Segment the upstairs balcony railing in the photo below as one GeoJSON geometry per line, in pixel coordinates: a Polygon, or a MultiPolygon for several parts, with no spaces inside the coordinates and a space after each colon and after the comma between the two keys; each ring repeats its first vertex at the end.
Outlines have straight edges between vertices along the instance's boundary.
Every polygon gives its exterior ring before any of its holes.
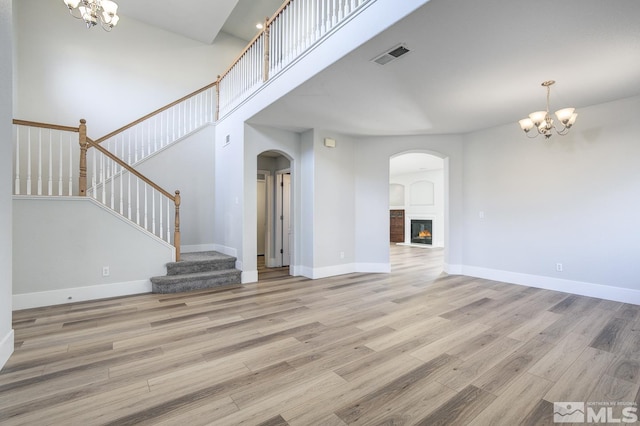
{"type": "Polygon", "coordinates": [[[263,30],[251,41],[225,73],[217,78],[218,96],[217,119],[225,115],[244,100],[264,83],[284,69],[303,53],[324,37],[362,9],[367,4],[376,0],[289,0],[283,4],[273,17],[266,20],[263,30]]]}

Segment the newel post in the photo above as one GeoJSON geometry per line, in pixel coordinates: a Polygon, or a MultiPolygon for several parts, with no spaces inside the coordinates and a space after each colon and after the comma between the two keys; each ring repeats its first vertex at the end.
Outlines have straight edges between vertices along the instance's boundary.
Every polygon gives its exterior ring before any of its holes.
{"type": "Polygon", "coordinates": [[[176,189],[174,198],[175,210],[175,216],[174,239],[174,244],[176,252],[176,261],[180,261],[180,215],[179,211],[181,202],[180,191],[176,189]]]}
{"type": "Polygon", "coordinates": [[[263,81],[266,82],[269,78],[269,72],[270,50],[270,35],[269,18],[266,17],[264,27],[264,62],[263,77],[263,81]]]}
{"type": "Polygon", "coordinates": [[[86,196],[87,186],[87,161],[86,157],[87,149],[87,139],[86,122],[85,118],[80,120],[79,131],[80,157],[79,172],[79,196],[86,196]]]}

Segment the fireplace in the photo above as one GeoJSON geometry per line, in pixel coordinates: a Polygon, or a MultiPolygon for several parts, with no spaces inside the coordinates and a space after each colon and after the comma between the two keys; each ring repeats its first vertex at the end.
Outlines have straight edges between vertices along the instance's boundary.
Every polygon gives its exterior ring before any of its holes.
{"type": "Polygon", "coordinates": [[[411,243],[422,244],[432,244],[432,231],[433,233],[432,224],[432,220],[415,219],[411,219],[410,227],[411,229],[411,243]]]}

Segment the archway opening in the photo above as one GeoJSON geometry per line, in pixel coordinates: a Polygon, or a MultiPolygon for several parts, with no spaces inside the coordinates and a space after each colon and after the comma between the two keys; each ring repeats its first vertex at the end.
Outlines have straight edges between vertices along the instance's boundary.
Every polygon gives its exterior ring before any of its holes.
{"type": "Polygon", "coordinates": [[[290,274],[291,258],[293,251],[292,224],[292,206],[293,201],[291,187],[291,160],[285,155],[276,151],[265,151],[257,156],[257,213],[256,252],[258,256],[257,263],[259,281],[290,274]]]}
{"type": "Polygon", "coordinates": [[[391,157],[389,164],[389,209],[390,227],[389,231],[390,261],[392,269],[400,267],[400,265],[417,264],[426,266],[430,275],[440,275],[444,269],[444,250],[447,243],[446,238],[447,220],[446,213],[447,188],[446,167],[444,158],[425,152],[407,152],[391,157]],[[397,262],[401,257],[403,262],[397,262]]]}

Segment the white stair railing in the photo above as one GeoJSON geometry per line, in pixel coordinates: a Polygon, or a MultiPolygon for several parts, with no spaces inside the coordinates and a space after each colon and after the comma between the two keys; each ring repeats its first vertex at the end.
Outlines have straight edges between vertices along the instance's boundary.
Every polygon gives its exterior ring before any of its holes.
{"type": "Polygon", "coordinates": [[[13,195],[65,196],[69,196],[77,192],[78,137],[78,128],[18,120],[14,120],[13,181],[13,195]]]}
{"type": "Polygon", "coordinates": [[[116,155],[86,136],[86,128],[83,120],[81,120],[80,131],[80,189],[82,193],[82,177],[91,176],[100,175],[101,182],[86,190],[87,196],[91,196],[95,199],[166,242],[174,245],[176,249],[176,260],[180,260],[180,217],[179,210],[181,202],[180,191],[175,191],[175,195],[170,193],[153,182],[139,172],[116,155]],[[87,147],[92,147],[93,162],[87,158],[87,147]],[[171,239],[171,224],[172,220],[174,224],[173,241],[171,239]]]}
{"type": "Polygon", "coordinates": [[[317,42],[362,9],[364,5],[376,0],[290,0],[285,2],[272,18],[266,21],[263,31],[255,37],[224,74],[218,78],[219,99],[217,117],[222,117],[244,100],[267,80],[276,75],[317,42]]]}
{"type": "MultiPolygon", "coordinates": [[[[111,155],[97,149],[91,149],[87,154],[87,176],[90,183],[87,189],[87,196],[92,198],[123,216],[166,242],[171,243],[171,223],[175,221],[175,216],[173,208],[174,199],[169,197],[165,192],[150,184],[144,178],[130,172],[120,163],[114,161],[111,155]]],[[[119,157],[119,153],[112,153],[119,157]]]]}
{"type": "MultiPolygon", "coordinates": [[[[141,174],[116,155],[86,136],[86,122],[81,119],[79,128],[18,120],[13,120],[14,128],[14,195],[43,196],[90,196],[176,248],[176,260],[180,260],[180,223],[179,210],[181,199],[179,191],[175,191],[175,195],[168,192],[141,174]],[[91,188],[87,188],[87,177],[90,177],[93,184],[91,188]],[[92,147],[91,153],[87,160],[87,148],[92,147]]],[[[122,152],[124,146],[119,146],[122,152]]]]}
{"type": "Polygon", "coordinates": [[[129,165],[133,165],[207,124],[214,122],[217,98],[215,82],[145,116],[94,141],[118,156],[129,165]]]}

